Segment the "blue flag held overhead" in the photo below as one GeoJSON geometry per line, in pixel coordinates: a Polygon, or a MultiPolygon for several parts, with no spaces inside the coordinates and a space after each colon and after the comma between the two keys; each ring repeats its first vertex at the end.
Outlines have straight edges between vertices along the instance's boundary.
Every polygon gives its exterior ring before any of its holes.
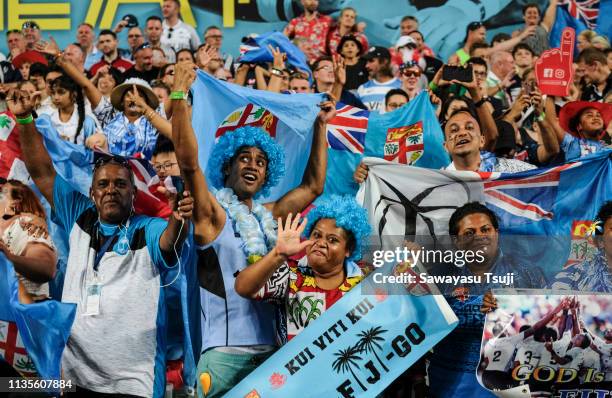
{"type": "Polygon", "coordinates": [[[250,38],[245,42],[243,47],[247,50],[237,61],[244,63],[261,63],[273,61],[273,56],[268,46],[279,49],[281,53],[286,53],[288,64],[311,76],[311,72],[306,57],[302,51],[298,48],[284,35],[280,32],[267,32],[254,38],[250,38]]]}
{"type": "Polygon", "coordinates": [[[192,86],[193,96],[193,111],[192,124],[198,141],[200,166],[206,170],[209,157],[217,138],[227,132],[246,125],[260,127],[270,134],[285,151],[285,174],[280,183],[271,190],[271,194],[264,200],[275,200],[300,184],[305,167],[309,157],[313,134],[313,124],[320,109],[317,105],[323,100],[323,94],[305,94],[293,95],[281,94],[247,88],[218,80],[199,70],[196,79],[192,86]]]}
{"type": "Polygon", "coordinates": [[[347,194],[354,195],[359,187],[353,182],[352,174],[364,156],[379,157],[394,163],[406,164],[420,167],[437,169],[449,165],[449,157],[443,146],[444,136],[436,117],[427,93],[422,93],[406,105],[391,112],[385,113],[371,112],[338,103],[336,117],[328,123],[328,169],[325,192],[331,194],[347,194]]]}

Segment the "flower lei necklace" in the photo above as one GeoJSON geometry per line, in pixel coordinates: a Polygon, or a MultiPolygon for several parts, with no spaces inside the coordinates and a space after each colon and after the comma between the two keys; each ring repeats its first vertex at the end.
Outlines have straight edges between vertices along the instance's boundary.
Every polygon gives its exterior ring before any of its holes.
{"type": "Polygon", "coordinates": [[[215,197],[222,207],[227,211],[230,218],[232,219],[235,230],[239,233],[243,243],[243,249],[247,257],[248,264],[252,264],[259,260],[275,246],[277,237],[276,232],[276,223],[271,212],[260,203],[253,201],[252,211],[244,203],[240,202],[231,188],[223,188],[215,192],[215,197]]]}

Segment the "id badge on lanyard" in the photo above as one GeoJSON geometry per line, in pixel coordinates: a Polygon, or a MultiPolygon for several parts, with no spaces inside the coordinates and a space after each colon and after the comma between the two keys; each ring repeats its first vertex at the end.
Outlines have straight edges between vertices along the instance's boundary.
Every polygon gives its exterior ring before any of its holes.
{"type": "Polygon", "coordinates": [[[92,280],[88,281],[86,287],[86,294],[85,311],[83,315],[88,316],[94,316],[100,314],[100,302],[102,287],[103,286],[102,281],[97,271],[94,271],[92,280]]]}

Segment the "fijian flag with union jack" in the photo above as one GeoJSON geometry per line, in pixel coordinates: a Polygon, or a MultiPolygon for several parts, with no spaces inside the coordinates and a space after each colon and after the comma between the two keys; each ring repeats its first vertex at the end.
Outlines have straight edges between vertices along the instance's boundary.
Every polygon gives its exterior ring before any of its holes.
{"type": "Polygon", "coordinates": [[[517,177],[506,173],[479,173],[484,181],[484,202],[496,212],[502,223],[508,222],[519,223],[531,221],[552,220],[554,215],[552,210],[556,200],[561,172],[570,168],[579,166],[581,162],[577,162],[547,169],[538,169],[521,173],[517,177]]]}
{"type": "Polygon", "coordinates": [[[359,154],[363,155],[368,125],[369,111],[348,105],[338,103],[336,116],[327,124],[327,130],[328,148],[359,154]]]}
{"type": "Polygon", "coordinates": [[[596,31],[599,34],[609,37],[612,35],[612,4],[612,0],[559,0],[555,21],[549,35],[550,47],[559,47],[562,30],[567,27],[573,28],[577,34],[587,29],[596,31]]]}

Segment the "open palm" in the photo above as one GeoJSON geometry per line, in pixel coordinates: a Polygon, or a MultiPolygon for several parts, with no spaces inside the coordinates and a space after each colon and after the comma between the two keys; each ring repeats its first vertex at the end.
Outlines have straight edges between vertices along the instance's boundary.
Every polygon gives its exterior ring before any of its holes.
{"type": "Polygon", "coordinates": [[[300,224],[300,216],[298,213],[293,219],[292,214],[289,214],[283,228],[282,219],[278,218],[278,234],[276,246],[276,249],[279,254],[286,256],[291,256],[296,254],[303,250],[308,246],[312,244],[312,240],[307,240],[303,242],[300,241],[300,237],[306,227],[307,219],[303,219],[300,224]]]}

